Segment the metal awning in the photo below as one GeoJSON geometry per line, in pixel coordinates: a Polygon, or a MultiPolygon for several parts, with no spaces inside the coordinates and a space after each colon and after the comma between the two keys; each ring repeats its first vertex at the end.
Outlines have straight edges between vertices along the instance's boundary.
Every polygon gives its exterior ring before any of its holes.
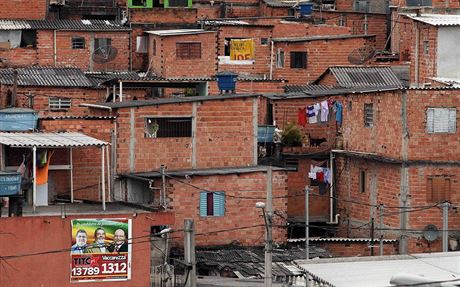
{"type": "Polygon", "coordinates": [[[0,144],[1,144],[13,147],[29,147],[52,148],[59,148],[82,147],[96,146],[99,147],[108,145],[108,143],[83,134],[74,132],[52,133],[38,133],[16,132],[14,133],[0,132],[0,144]]]}

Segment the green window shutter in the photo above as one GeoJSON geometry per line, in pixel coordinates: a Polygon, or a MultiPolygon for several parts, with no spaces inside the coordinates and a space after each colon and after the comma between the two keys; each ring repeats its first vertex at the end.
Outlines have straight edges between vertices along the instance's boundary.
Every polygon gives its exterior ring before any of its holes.
{"type": "Polygon", "coordinates": [[[225,193],[223,192],[214,192],[214,201],[213,199],[214,207],[214,216],[224,216],[225,212],[225,193]]]}
{"type": "Polygon", "coordinates": [[[207,192],[200,192],[200,216],[202,217],[206,217],[207,215],[207,192]]]}
{"type": "Polygon", "coordinates": [[[128,0],[128,7],[131,8],[153,8],[153,0],[128,0]]]}

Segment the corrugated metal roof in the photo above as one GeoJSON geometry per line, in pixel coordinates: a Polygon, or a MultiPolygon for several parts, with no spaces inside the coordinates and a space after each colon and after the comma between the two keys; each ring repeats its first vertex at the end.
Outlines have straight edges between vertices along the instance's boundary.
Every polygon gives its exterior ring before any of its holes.
{"type": "Polygon", "coordinates": [[[0,132],[0,144],[15,147],[46,147],[50,148],[57,147],[55,148],[66,147],[79,147],[96,146],[100,146],[109,145],[106,142],[87,136],[81,133],[72,132],[66,133],[16,133],[12,133],[0,132]]]}
{"type": "MultiPolygon", "coordinates": [[[[290,8],[295,6],[296,4],[296,2],[292,2],[275,0],[263,0],[263,1],[267,6],[277,8],[290,8]]],[[[308,0],[300,0],[299,3],[308,2],[310,1],[308,0]]]]}
{"type": "Polygon", "coordinates": [[[402,88],[392,87],[368,87],[346,88],[341,88],[331,87],[333,88],[322,90],[324,89],[312,90],[305,90],[300,92],[294,92],[283,94],[263,94],[263,96],[268,98],[272,100],[284,100],[306,98],[311,98],[322,97],[335,96],[349,94],[359,94],[377,92],[398,90],[402,88]]]}
{"type": "MultiPolygon", "coordinates": [[[[79,68],[56,67],[30,67],[26,68],[17,68],[18,76],[18,86],[39,86],[62,87],[92,87],[93,85],[79,68]]],[[[14,74],[13,69],[0,69],[0,83],[6,85],[13,85],[14,79],[14,74]]]]}
{"type": "MultiPolygon", "coordinates": [[[[335,237],[329,238],[311,237],[308,242],[370,242],[373,241],[369,238],[351,238],[335,237]]],[[[305,242],[305,238],[299,238],[295,239],[288,239],[287,241],[291,243],[305,242]]],[[[395,239],[394,239],[383,239],[382,241],[385,243],[394,243],[399,241],[395,239]]],[[[380,239],[374,239],[374,243],[378,243],[380,239]]]]}
{"type": "Polygon", "coordinates": [[[0,20],[0,30],[20,30],[24,29],[43,30],[55,30],[78,31],[129,31],[132,30],[128,27],[123,26],[120,22],[115,21],[101,20],[0,20]]]}
{"type": "Polygon", "coordinates": [[[313,91],[327,91],[332,89],[335,87],[324,85],[288,85],[284,86],[284,91],[287,93],[295,93],[313,91]]]}
{"type": "Polygon", "coordinates": [[[145,33],[147,33],[160,36],[168,36],[187,35],[193,34],[212,33],[216,33],[216,31],[210,31],[202,29],[173,29],[169,30],[161,30],[145,31],[145,33]]]}
{"type": "Polygon", "coordinates": [[[269,28],[275,26],[271,24],[264,24],[250,23],[245,21],[239,20],[205,20],[203,21],[199,21],[199,23],[200,23],[207,26],[246,26],[261,27],[265,27],[269,28]]]}
{"type": "Polygon", "coordinates": [[[338,85],[345,88],[362,87],[395,87],[402,88],[403,86],[401,82],[391,68],[386,66],[337,66],[335,67],[329,67],[328,69],[336,79],[338,85]]]}
{"type": "Polygon", "coordinates": [[[419,16],[411,15],[405,15],[408,17],[416,21],[417,21],[431,25],[436,26],[460,26],[460,15],[448,14],[423,14],[419,16]]]}
{"type": "Polygon", "coordinates": [[[94,115],[94,116],[89,115],[83,116],[72,116],[68,115],[70,116],[48,116],[40,117],[40,119],[45,120],[73,120],[77,119],[90,120],[110,120],[118,118],[115,116],[98,116],[94,115]]]}
{"type": "Polygon", "coordinates": [[[364,35],[338,35],[320,36],[300,37],[291,37],[275,38],[271,39],[275,42],[307,42],[311,41],[330,40],[340,40],[347,39],[360,38],[375,37],[375,35],[366,35],[362,34],[364,35]]]}

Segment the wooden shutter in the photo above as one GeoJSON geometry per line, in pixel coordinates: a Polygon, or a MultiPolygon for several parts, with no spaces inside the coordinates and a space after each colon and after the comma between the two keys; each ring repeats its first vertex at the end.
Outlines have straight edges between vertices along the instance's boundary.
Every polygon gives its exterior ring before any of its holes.
{"type": "Polygon", "coordinates": [[[200,192],[200,216],[205,217],[207,216],[207,192],[200,192]]]}
{"type": "Polygon", "coordinates": [[[427,201],[430,202],[441,202],[450,200],[450,178],[444,177],[432,177],[427,179],[427,201]]]}
{"type": "Polygon", "coordinates": [[[214,207],[213,212],[214,210],[214,216],[224,216],[225,212],[225,193],[223,192],[214,192],[214,207]]]}

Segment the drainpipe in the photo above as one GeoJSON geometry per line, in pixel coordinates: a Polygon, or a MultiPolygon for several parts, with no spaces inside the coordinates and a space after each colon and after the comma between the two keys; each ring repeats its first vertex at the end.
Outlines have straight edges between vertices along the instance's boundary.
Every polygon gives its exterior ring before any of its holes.
{"type": "Polygon", "coordinates": [[[58,65],[57,64],[57,51],[56,34],[56,30],[54,30],[53,33],[53,42],[54,56],[53,54],[54,60],[54,66],[58,65]]]}
{"type": "Polygon", "coordinates": [[[420,31],[418,23],[415,23],[416,33],[415,41],[416,39],[415,48],[415,73],[414,71],[415,77],[415,84],[418,88],[419,84],[419,45],[420,31]]]}
{"type": "Polygon", "coordinates": [[[335,214],[335,217],[334,214],[334,189],[335,183],[333,169],[334,171],[334,164],[333,166],[334,160],[334,156],[332,151],[331,150],[330,157],[330,176],[331,180],[330,191],[330,216],[328,224],[338,224],[338,219],[340,215],[341,214],[335,214]]]}
{"type": "Polygon", "coordinates": [[[270,63],[270,75],[269,79],[272,80],[273,78],[273,61],[274,47],[274,43],[275,42],[271,41],[271,46],[270,63]]]}

